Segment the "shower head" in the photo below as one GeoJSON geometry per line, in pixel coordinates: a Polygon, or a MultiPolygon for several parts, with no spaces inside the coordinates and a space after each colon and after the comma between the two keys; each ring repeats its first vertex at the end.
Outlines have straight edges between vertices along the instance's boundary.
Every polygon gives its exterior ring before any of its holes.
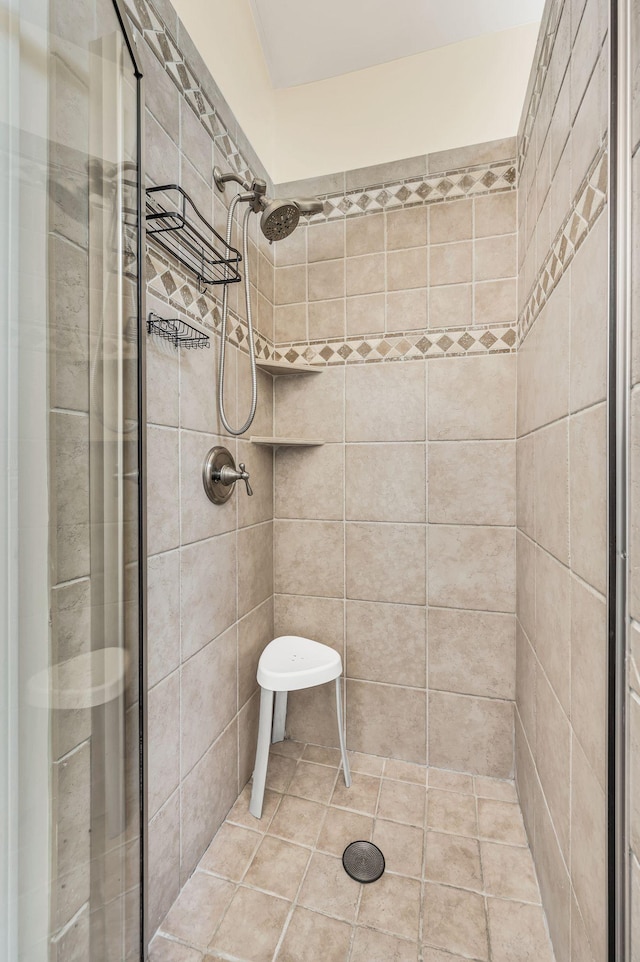
{"type": "Polygon", "coordinates": [[[310,216],[316,214],[322,213],[324,209],[323,203],[316,198],[310,197],[312,198],[295,198],[294,202],[298,207],[301,213],[310,216]]]}
{"type": "Polygon", "coordinates": [[[269,202],[265,208],[261,218],[261,228],[266,238],[270,241],[277,241],[288,237],[297,227],[300,217],[300,209],[296,201],[275,199],[269,202]]]}

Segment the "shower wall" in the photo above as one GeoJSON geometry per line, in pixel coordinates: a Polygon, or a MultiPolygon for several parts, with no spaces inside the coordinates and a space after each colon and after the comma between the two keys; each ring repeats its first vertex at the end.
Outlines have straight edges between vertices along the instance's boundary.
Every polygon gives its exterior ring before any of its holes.
{"type": "MultiPolygon", "coordinates": [[[[150,245],[147,252],[147,311],[193,323],[211,335],[210,350],[179,350],[149,335],[147,340],[149,617],[148,621],[150,930],[152,934],[195,867],[251,773],[257,728],[256,666],[260,651],[273,636],[272,499],[272,451],[225,435],[216,410],[221,288],[199,292],[196,283],[150,245]],[[209,503],[202,486],[202,464],[210,447],[222,443],[250,470],[254,496],[248,499],[242,484],[224,507],[209,503]]],[[[212,164],[243,173],[266,176],[169,4],[162,4],[162,20],[151,3],[131,7],[132,20],[146,41],[139,44],[145,74],[147,106],[145,124],[148,181],[181,184],[205,216],[224,234],[227,214],[223,199],[233,196],[234,184],[221,196],[212,185],[212,164]]],[[[251,394],[244,298],[239,284],[230,287],[230,339],[226,369],[226,413],[232,424],[245,420],[251,394]]],[[[251,218],[249,265],[256,337],[260,355],[273,336],[273,266],[271,248],[257,232],[257,218],[251,218]]],[[[259,373],[258,412],[251,433],[272,434],[272,377],[259,373]]]]}
{"type": "MultiPolygon", "coordinates": [[[[345,664],[347,741],[352,750],[500,777],[513,774],[513,701],[515,690],[515,436],[516,202],[513,140],[474,147],[396,164],[277,188],[306,194],[326,191],[325,214],[294,234],[294,244],[276,248],[275,333],[277,352],[290,359],[301,357],[324,366],[320,375],[276,379],[274,425],[276,435],[322,438],[324,447],[278,450],[275,469],[275,633],[303,634],[339,649],[345,664]]],[[[288,734],[303,741],[337,745],[332,688],[326,686],[290,695],[288,734]]]]}
{"type": "Polygon", "coordinates": [[[553,0],[547,4],[530,91],[519,134],[519,318],[517,432],[517,642],[516,769],[518,789],[558,962],[606,959],[606,785],[607,571],[606,408],[608,301],[607,131],[608,117],[608,4],[602,0],[553,0]]]}

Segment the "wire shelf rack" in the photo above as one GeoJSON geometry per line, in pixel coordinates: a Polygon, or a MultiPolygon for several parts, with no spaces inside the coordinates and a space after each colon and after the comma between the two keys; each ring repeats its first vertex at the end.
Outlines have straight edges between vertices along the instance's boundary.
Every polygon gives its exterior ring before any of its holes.
{"type": "Polygon", "coordinates": [[[188,349],[210,348],[210,339],[208,335],[191,326],[178,318],[164,319],[153,312],[149,313],[147,324],[148,334],[153,334],[170,341],[177,347],[182,346],[188,349]]]}
{"type": "Polygon", "coordinates": [[[227,246],[224,239],[200,213],[187,193],[176,184],[146,188],[146,236],[197,277],[199,291],[203,292],[206,286],[239,282],[241,278],[237,266],[243,258],[237,249],[227,246]]]}

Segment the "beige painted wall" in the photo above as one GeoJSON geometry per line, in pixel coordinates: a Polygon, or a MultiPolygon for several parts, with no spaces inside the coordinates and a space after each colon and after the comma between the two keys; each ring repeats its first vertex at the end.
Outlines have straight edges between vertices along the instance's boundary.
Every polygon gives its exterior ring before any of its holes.
{"type": "Polygon", "coordinates": [[[516,135],[538,32],[538,23],[491,34],[323,81],[275,91],[271,85],[248,0],[225,3],[221,0],[174,0],[174,6],[244,130],[276,184],[516,135]]]}

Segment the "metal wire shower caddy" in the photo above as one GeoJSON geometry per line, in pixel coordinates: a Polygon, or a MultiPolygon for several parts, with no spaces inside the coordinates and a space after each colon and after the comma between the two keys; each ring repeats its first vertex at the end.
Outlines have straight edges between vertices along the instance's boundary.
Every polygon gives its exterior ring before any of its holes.
{"type": "Polygon", "coordinates": [[[146,188],[146,231],[149,238],[196,277],[200,293],[208,286],[240,282],[241,278],[237,265],[243,260],[240,252],[232,247],[227,247],[224,239],[202,215],[186,192],[176,184],[146,188]]]}
{"type": "Polygon", "coordinates": [[[182,346],[188,349],[210,348],[210,337],[178,318],[164,319],[150,311],[147,323],[148,334],[153,334],[170,341],[177,347],[182,346]]]}

